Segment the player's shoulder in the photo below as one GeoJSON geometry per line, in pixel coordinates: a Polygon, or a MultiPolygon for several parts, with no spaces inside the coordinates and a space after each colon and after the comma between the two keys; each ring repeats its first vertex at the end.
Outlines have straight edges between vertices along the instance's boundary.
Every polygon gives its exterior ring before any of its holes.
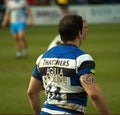
{"type": "Polygon", "coordinates": [[[93,57],[89,54],[84,53],[84,54],[78,56],[77,59],[84,60],[93,60],[93,57]]]}
{"type": "Polygon", "coordinates": [[[42,53],[37,59],[36,61],[36,65],[38,65],[43,55],[42,53]]]}
{"type": "Polygon", "coordinates": [[[85,51],[84,51],[78,47],[74,45],[71,45],[70,48],[74,55],[77,57],[81,55],[86,54],[85,51]]]}
{"type": "Polygon", "coordinates": [[[93,58],[90,54],[81,54],[83,55],[79,55],[76,59],[78,65],[80,65],[84,62],[91,62],[95,63],[95,62],[93,58]]]}
{"type": "Polygon", "coordinates": [[[13,10],[13,11],[17,9],[22,8],[27,6],[27,4],[26,0],[18,0],[17,2],[14,0],[10,0],[6,2],[6,8],[11,11],[13,10]]]}
{"type": "Polygon", "coordinates": [[[71,47],[73,52],[76,56],[76,58],[81,58],[88,59],[92,59],[92,56],[80,48],[76,46],[72,45],[74,46],[71,47]]]}
{"type": "Polygon", "coordinates": [[[18,4],[22,4],[23,6],[24,7],[28,5],[26,0],[19,0],[18,4]]]}

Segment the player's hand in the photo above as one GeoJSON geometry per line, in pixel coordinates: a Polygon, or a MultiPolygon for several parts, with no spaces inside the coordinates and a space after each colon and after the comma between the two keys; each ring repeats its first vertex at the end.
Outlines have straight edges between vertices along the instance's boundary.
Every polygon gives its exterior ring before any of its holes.
{"type": "Polygon", "coordinates": [[[4,22],[2,22],[1,26],[4,28],[6,25],[6,23],[4,22]]]}
{"type": "Polygon", "coordinates": [[[33,21],[32,20],[28,20],[27,24],[30,26],[31,25],[33,25],[33,21]]]}

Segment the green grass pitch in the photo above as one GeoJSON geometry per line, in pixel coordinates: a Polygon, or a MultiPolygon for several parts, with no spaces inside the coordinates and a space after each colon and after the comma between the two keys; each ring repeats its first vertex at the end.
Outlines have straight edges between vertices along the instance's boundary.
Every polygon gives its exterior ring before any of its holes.
{"type": "MultiPolygon", "coordinates": [[[[55,26],[39,26],[35,27],[33,26],[28,28],[26,32],[26,38],[28,42],[29,55],[29,59],[15,59],[15,54],[14,41],[11,36],[9,31],[9,27],[4,29],[0,28],[0,114],[31,114],[33,113],[30,107],[27,97],[27,90],[31,74],[32,74],[33,68],[37,58],[40,54],[47,50],[48,45],[57,34],[57,27],[55,26]]],[[[96,78],[100,85],[106,97],[113,114],[120,114],[120,100],[119,102],[120,94],[120,41],[120,24],[90,24],[89,26],[89,30],[88,35],[84,41],[81,47],[86,52],[91,54],[96,62],[96,78]]],[[[89,99],[88,103],[87,114],[96,114],[98,113],[94,108],[89,99]]]]}

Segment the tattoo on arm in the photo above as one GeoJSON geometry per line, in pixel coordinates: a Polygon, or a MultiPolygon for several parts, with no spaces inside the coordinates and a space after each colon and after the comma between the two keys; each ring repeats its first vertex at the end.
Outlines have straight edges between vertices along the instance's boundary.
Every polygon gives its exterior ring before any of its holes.
{"type": "Polygon", "coordinates": [[[87,74],[83,76],[82,76],[81,80],[81,84],[84,86],[89,85],[93,83],[96,83],[96,81],[95,77],[91,74],[87,74]]]}

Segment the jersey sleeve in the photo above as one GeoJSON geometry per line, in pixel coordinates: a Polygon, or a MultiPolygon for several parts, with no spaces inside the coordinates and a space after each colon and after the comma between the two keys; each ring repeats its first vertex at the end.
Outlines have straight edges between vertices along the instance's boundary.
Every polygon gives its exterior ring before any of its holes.
{"type": "Polygon", "coordinates": [[[95,74],[95,63],[92,57],[88,54],[85,54],[81,56],[78,58],[78,76],[82,76],[81,75],[90,73],[95,74]]]}
{"type": "Polygon", "coordinates": [[[40,73],[39,67],[38,66],[40,62],[42,56],[43,55],[39,56],[36,62],[36,64],[33,71],[32,76],[37,79],[41,81],[42,83],[42,75],[40,73]]]}
{"type": "Polygon", "coordinates": [[[9,10],[23,8],[21,7],[26,7],[27,6],[27,2],[24,0],[23,0],[19,2],[9,1],[6,3],[7,7],[9,10]]]}

